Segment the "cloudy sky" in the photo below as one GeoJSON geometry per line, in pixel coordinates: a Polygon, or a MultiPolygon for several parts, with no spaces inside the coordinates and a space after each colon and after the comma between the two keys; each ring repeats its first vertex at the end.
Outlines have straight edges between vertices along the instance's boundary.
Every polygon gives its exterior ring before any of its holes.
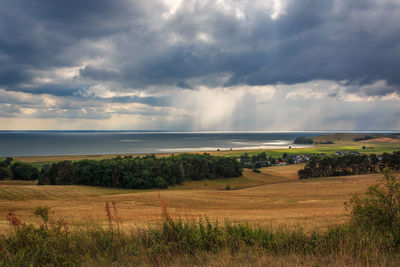
{"type": "Polygon", "coordinates": [[[310,0],[218,0],[214,1],[194,0],[0,0],[0,130],[23,129],[190,130],[359,130],[400,129],[400,0],[334,0],[330,1],[310,0]]]}

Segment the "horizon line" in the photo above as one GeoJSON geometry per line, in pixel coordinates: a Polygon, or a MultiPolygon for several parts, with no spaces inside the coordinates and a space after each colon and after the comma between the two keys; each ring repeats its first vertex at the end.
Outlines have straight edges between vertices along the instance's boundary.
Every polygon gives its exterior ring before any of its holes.
{"type": "Polygon", "coordinates": [[[336,132],[338,133],[351,132],[396,132],[400,131],[400,129],[394,130],[385,129],[363,130],[333,130],[335,129],[327,130],[103,130],[99,129],[87,130],[81,130],[73,129],[75,130],[53,129],[43,129],[39,130],[0,130],[0,132],[134,132],[141,133],[139,132],[148,133],[278,133],[293,132],[293,133],[297,132],[301,133],[302,132],[331,132],[329,133],[336,132]]]}

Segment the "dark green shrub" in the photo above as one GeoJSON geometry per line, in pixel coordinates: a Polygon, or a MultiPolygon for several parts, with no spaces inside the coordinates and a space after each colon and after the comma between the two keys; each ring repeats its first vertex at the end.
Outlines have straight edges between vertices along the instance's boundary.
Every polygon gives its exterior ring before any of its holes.
{"type": "Polygon", "coordinates": [[[167,188],[168,184],[167,183],[163,178],[164,177],[158,176],[154,179],[155,187],[162,189],[163,188],[167,188]]]}
{"type": "Polygon", "coordinates": [[[11,171],[15,180],[38,180],[40,175],[38,169],[28,164],[20,162],[15,162],[17,163],[12,164],[10,168],[11,171]]]}
{"type": "Polygon", "coordinates": [[[8,179],[12,179],[13,176],[9,168],[5,167],[0,167],[0,180],[8,179]]]}
{"type": "Polygon", "coordinates": [[[51,183],[51,165],[49,164],[44,164],[42,167],[39,177],[38,181],[38,185],[44,185],[53,184],[55,183],[51,183]]]}
{"type": "Polygon", "coordinates": [[[13,158],[7,157],[4,161],[0,161],[0,167],[8,167],[10,166],[12,161],[13,161],[13,158]]]}

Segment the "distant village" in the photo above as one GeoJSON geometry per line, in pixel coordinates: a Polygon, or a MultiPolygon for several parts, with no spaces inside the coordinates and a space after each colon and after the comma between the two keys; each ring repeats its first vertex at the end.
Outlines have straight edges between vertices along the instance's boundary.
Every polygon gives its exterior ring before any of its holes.
{"type": "MultiPolygon", "coordinates": [[[[263,152],[256,155],[250,156],[246,153],[240,156],[240,162],[242,167],[245,168],[257,169],[258,168],[273,166],[282,166],[290,164],[294,164],[305,163],[309,161],[312,156],[318,156],[322,157],[327,156],[325,153],[321,153],[299,154],[293,154],[283,153],[281,157],[275,157],[269,156],[268,158],[267,153],[263,152]]],[[[349,152],[339,151],[334,154],[338,156],[352,155],[356,155],[361,154],[357,151],[351,151],[349,152]]]]}

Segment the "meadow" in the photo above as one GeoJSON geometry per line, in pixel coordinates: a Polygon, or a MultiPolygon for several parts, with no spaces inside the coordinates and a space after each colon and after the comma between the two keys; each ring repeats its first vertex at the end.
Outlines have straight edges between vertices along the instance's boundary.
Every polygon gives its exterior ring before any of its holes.
{"type": "Polygon", "coordinates": [[[377,174],[301,180],[297,178],[297,171],[304,165],[288,165],[261,169],[261,173],[256,173],[251,170],[245,169],[243,176],[238,178],[195,181],[187,181],[180,185],[171,186],[168,190],[132,190],[84,186],[36,186],[34,182],[0,181],[0,229],[4,231],[9,228],[6,215],[11,208],[23,222],[32,223],[38,223],[37,219],[32,215],[32,211],[36,206],[43,205],[51,207],[53,219],[63,218],[70,224],[83,224],[89,221],[102,225],[107,225],[104,208],[106,201],[113,201],[118,208],[123,225],[126,228],[151,224],[158,224],[161,220],[160,203],[158,195],[159,193],[167,205],[171,216],[175,218],[184,217],[198,218],[205,215],[212,220],[218,220],[245,221],[251,224],[264,225],[296,225],[309,229],[317,227],[326,229],[328,225],[346,222],[344,203],[353,193],[361,193],[381,175],[377,174]],[[231,190],[226,190],[226,185],[230,185],[231,190]]]}
{"type": "Polygon", "coordinates": [[[0,237],[0,265],[5,266],[147,266],[317,266],[323,265],[334,266],[398,266],[399,254],[396,236],[373,232],[369,233],[360,228],[349,225],[349,211],[344,210],[344,203],[355,193],[363,194],[369,185],[375,184],[382,174],[375,174],[298,180],[296,173],[301,164],[261,169],[260,174],[246,169],[243,176],[235,179],[206,180],[199,182],[188,181],[165,190],[130,190],[83,186],[39,186],[27,181],[2,181],[0,187],[0,211],[2,220],[0,226],[3,233],[0,237]],[[231,190],[224,189],[229,183],[231,190]]]}

